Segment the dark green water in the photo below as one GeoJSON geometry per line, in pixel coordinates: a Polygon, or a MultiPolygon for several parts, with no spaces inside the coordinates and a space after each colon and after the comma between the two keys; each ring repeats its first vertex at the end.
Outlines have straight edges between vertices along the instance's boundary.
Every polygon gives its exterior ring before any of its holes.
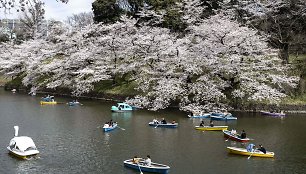
{"type": "MultiPolygon", "coordinates": [[[[226,141],[221,132],[197,131],[192,128],[200,123],[200,119],[190,119],[183,113],[173,110],[158,112],[153,112],[141,110],[129,113],[111,113],[110,108],[115,102],[89,101],[80,101],[85,105],[78,107],[70,107],[65,104],[60,104],[52,106],[41,106],[39,102],[41,96],[32,97],[24,94],[13,94],[0,89],[0,172],[6,174],[23,173],[33,174],[37,173],[50,174],[84,173],[123,174],[135,174],[140,172],[123,167],[123,161],[136,155],[143,157],[150,153],[153,162],[170,165],[171,169],[169,173],[176,174],[223,173],[306,173],[306,114],[291,114],[282,119],[255,114],[241,113],[233,113],[239,120],[231,122],[215,122],[216,125],[226,125],[239,131],[245,129],[249,137],[254,139],[253,144],[263,144],[266,149],[276,154],[274,159],[270,159],[251,157],[248,161],[247,156],[242,156],[227,154],[226,146],[243,146],[240,142],[226,141]],[[38,158],[27,160],[20,160],[9,155],[6,148],[14,133],[13,125],[20,126],[19,135],[31,136],[40,152],[38,158]],[[155,117],[160,118],[164,117],[169,121],[175,119],[179,124],[178,129],[170,129],[149,127],[147,123],[155,117]],[[126,130],[117,129],[105,134],[99,126],[111,119],[118,122],[120,127],[126,130]]],[[[55,98],[60,102],[68,102],[68,98],[55,98]]]]}

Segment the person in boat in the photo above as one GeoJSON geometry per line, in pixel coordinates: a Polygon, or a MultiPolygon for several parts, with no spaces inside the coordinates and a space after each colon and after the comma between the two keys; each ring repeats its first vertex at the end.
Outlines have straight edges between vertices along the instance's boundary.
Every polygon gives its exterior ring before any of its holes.
{"type": "Polygon", "coordinates": [[[114,122],[113,122],[112,118],[109,123],[109,126],[112,127],[114,122]]]}
{"type": "Polygon", "coordinates": [[[147,157],[144,162],[144,165],[149,166],[151,166],[151,162],[152,164],[151,160],[150,155],[147,155],[147,157]]]}
{"type": "Polygon", "coordinates": [[[246,134],[245,130],[242,130],[241,135],[240,134],[239,138],[244,139],[246,138],[246,134]]]}
{"type": "Polygon", "coordinates": [[[173,119],[172,124],[175,124],[177,122],[174,120],[173,119]]]}
{"type": "Polygon", "coordinates": [[[156,118],[154,119],[153,120],[154,125],[155,124],[159,124],[158,120],[156,118]]]}
{"type": "Polygon", "coordinates": [[[167,124],[167,122],[163,117],[161,123],[162,124],[167,124]]]}
{"type": "Polygon", "coordinates": [[[109,122],[106,122],[104,125],[105,128],[108,128],[109,126],[109,122]]]}
{"type": "Polygon", "coordinates": [[[232,135],[236,135],[237,133],[238,132],[234,129],[232,129],[231,132],[232,135]]]}
{"type": "Polygon", "coordinates": [[[252,143],[248,145],[247,148],[246,148],[248,152],[253,152],[254,150],[255,144],[252,144],[252,143]]]}
{"type": "Polygon", "coordinates": [[[260,143],[259,148],[256,149],[264,153],[265,154],[266,154],[266,150],[260,143]]]}
{"type": "Polygon", "coordinates": [[[133,160],[132,158],[133,163],[138,164],[140,160],[141,159],[136,156],[134,156],[133,160]]]}
{"type": "Polygon", "coordinates": [[[201,121],[200,125],[198,126],[203,127],[204,127],[204,121],[201,121]]]}
{"type": "Polygon", "coordinates": [[[210,120],[210,124],[209,125],[210,127],[214,127],[214,124],[212,120],[210,120]]]}

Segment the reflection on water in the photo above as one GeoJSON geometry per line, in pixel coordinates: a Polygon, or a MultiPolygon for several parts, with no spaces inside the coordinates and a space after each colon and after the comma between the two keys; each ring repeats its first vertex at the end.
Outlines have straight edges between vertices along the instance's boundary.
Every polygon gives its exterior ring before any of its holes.
{"type": "Polygon", "coordinates": [[[133,112],[112,112],[111,114],[112,118],[116,119],[118,117],[125,117],[123,118],[128,119],[132,116],[133,112]]]}
{"type": "MultiPolygon", "coordinates": [[[[230,140],[226,141],[222,132],[200,131],[195,130],[194,126],[199,125],[202,119],[188,118],[186,114],[175,110],[168,110],[156,112],[141,110],[119,113],[111,113],[110,108],[112,103],[99,101],[81,101],[84,105],[80,107],[70,107],[66,104],[49,106],[40,106],[39,101],[41,96],[33,97],[18,93],[14,94],[0,90],[0,148],[0,173],[34,173],[55,174],[70,173],[139,174],[138,170],[131,170],[123,167],[123,161],[134,156],[144,157],[149,154],[154,162],[166,164],[171,167],[170,172],[174,174],[209,173],[306,173],[305,164],[306,135],[300,132],[306,128],[306,115],[289,115],[283,118],[268,117],[257,114],[243,113],[233,113],[238,117],[238,121],[214,121],[215,125],[228,125],[230,129],[235,129],[239,132],[244,129],[249,137],[254,139],[253,144],[263,144],[267,150],[275,152],[275,159],[265,159],[253,157],[247,160],[247,156],[243,156],[228,154],[226,146],[244,147],[248,145],[230,140]],[[20,160],[7,155],[6,147],[13,135],[12,129],[16,124],[22,128],[20,134],[32,137],[40,153],[38,158],[27,160],[20,160]],[[164,117],[168,120],[176,120],[179,124],[178,128],[172,129],[151,127],[147,124],[155,118],[160,119],[164,117]],[[109,132],[103,132],[101,125],[112,119],[117,122],[122,129],[118,128],[109,132]]],[[[69,99],[57,97],[57,100],[66,103],[69,99]]],[[[209,125],[209,119],[203,119],[205,123],[209,125]]]]}

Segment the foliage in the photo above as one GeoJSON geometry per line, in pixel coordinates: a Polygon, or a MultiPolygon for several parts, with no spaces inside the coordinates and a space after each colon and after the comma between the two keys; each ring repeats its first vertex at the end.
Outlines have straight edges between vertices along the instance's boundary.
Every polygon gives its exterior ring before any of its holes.
{"type": "Polygon", "coordinates": [[[69,33],[59,25],[50,30],[50,34],[47,39],[39,39],[27,42],[20,45],[2,45],[0,49],[8,50],[1,58],[1,72],[11,75],[26,74],[22,81],[24,85],[31,85],[33,89],[62,87],[71,89],[74,95],[80,95],[95,90],[104,91],[108,88],[113,88],[110,92],[115,94],[127,90],[134,94],[130,87],[134,87],[138,91],[136,97],[127,101],[127,102],[154,110],[166,108],[174,102],[178,102],[182,110],[198,111],[202,110],[229,109],[229,100],[246,101],[268,101],[272,103],[279,103],[280,99],[286,96],[285,92],[288,87],[295,88],[298,78],[289,76],[286,73],[291,67],[282,65],[274,50],[269,48],[264,37],[258,35],[257,31],[240,25],[237,21],[233,21],[230,16],[220,13],[188,27],[185,35],[180,37],[168,29],[149,26],[136,27],[137,21],[124,15],[120,21],[108,25],[101,23],[92,25],[82,30],[69,33]],[[109,81],[111,83],[99,89],[97,84],[109,81]]]}
{"type": "Polygon", "coordinates": [[[71,27],[74,29],[79,30],[85,27],[85,26],[93,24],[93,13],[91,12],[83,12],[78,14],[74,14],[71,16],[69,16],[65,22],[71,27]]]}
{"type": "Polygon", "coordinates": [[[93,9],[94,17],[94,21],[96,22],[113,23],[119,20],[120,16],[123,11],[116,2],[118,2],[115,0],[95,0],[92,5],[93,9]]]}
{"type": "Polygon", "coordinates": [[[284,62],[288,63],[290,45],[305,43],[306,27],[306,11],[305,7],[306,5],[306,1],[302,0],[283,0],[261,1],[251,0],[253,1],[242,1],[238,4],[238,8],[239,16],[248,24],[254,26],[258,29],[266,33],[269,37],[269,43],[276,48],[280,48],[280,55],[284,62]]]}

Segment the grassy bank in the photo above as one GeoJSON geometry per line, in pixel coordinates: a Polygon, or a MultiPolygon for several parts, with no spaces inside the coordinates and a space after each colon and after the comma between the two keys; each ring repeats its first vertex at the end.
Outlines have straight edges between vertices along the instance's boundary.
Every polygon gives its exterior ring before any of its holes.
{"type": "Polygon", "coordinates": [[[10,81],[10,80],[1,75],[0,76],[0,86],[4,86],[6,83],[10,81]]]}

